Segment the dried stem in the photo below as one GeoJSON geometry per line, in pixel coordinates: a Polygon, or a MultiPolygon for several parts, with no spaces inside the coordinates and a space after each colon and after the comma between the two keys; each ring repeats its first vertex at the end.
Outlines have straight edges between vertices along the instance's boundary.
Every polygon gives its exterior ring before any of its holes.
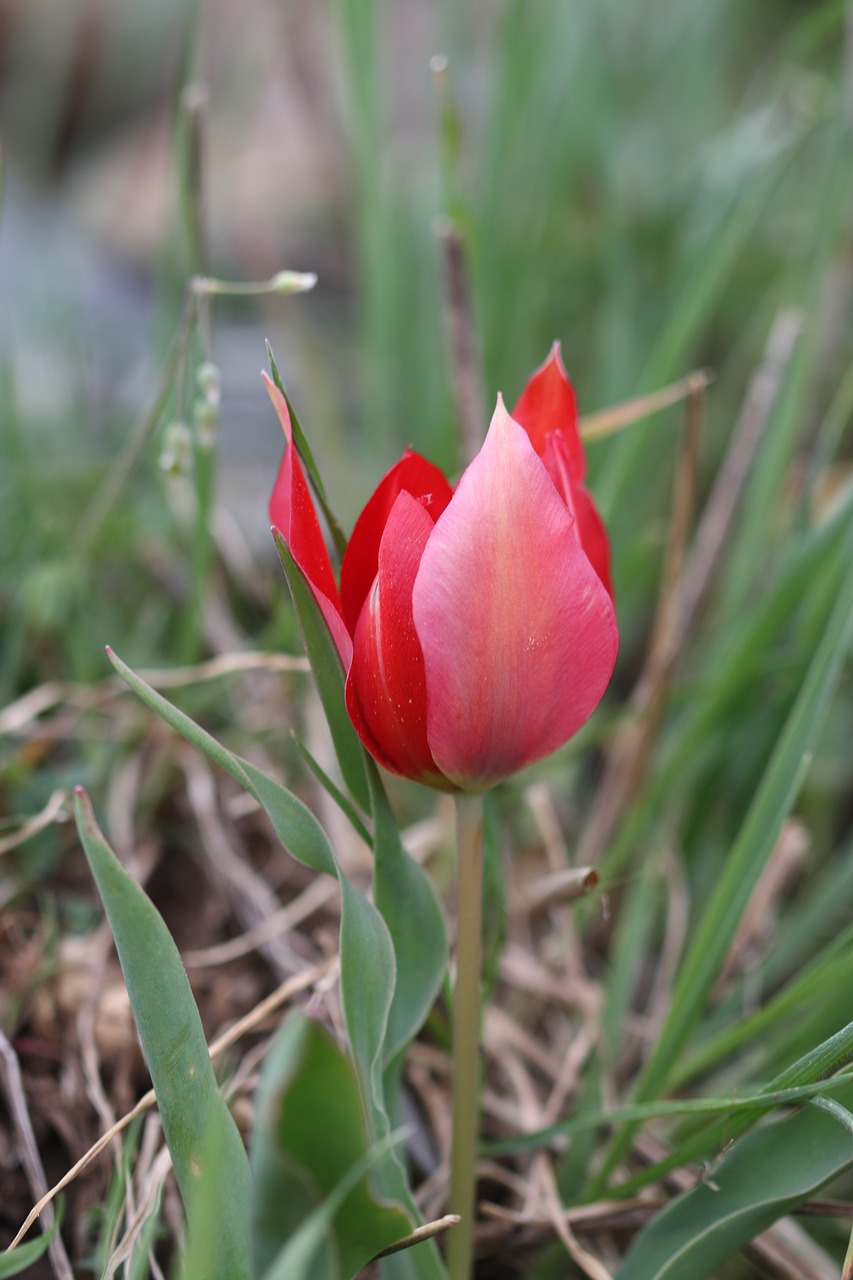
{"type": "MultiPolygon", "coordinates": [[[[33,1196],[44,1197],[47,1190],[47,1181],[29,1114],[17,1057],[7,1038],[0,1031],[0,1078],[7,1101],[8,1109],[18,1140],[19,1156],[27,1176],[33,1196]]],[[[61,1237],[57,1231],[48,1248],[49,1255],[53,1271],[58,1280],[73,1280],[73,1271],[61,1237]]],[[[50,1226],[53,1221],[53,1210],[46,1217],[46,1226],[50,1226]]]]}
{"type": "Polygon", "coordinates": [[[791,309],[779,313],[772,327],[762,360],[750,384],[731,445],[703,513],[685,574],[679,604],[678,631],[679,645],[684,642],[696,623],[712,586],[734,515],[752,461],[763,434],[802,329],[803,317],[802,312],[791,309]]]}
{"type": "Polygon", "coordinates": [[[463,463],[469,463],[480,450],[486,426],[484,399],[479,370],[476,338],[471,315],[470,299],[463,237],[455,224],[445,220],[438,226],[437,235],[442,251],[445,287],[445,318],[451,365],[452,386],[461,436],[463,463]]]}

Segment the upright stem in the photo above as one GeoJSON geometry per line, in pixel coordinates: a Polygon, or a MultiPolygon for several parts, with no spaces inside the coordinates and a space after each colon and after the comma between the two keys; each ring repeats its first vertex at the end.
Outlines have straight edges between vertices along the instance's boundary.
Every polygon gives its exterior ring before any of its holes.
{"type": "Polygon", "coordinates": [[[453,1018],[453,1084],[451,1173],[449,1211],[460,1216],[461,1222],[449,1233],[447,1259],[451,1280],[471,1280],[475,1194],[474,1172],[478,1137],[482,888],[483,801],[481,796],[461,795],[456,798],[457,868],[457,928],[456,955],[457,973],[453,1018]]]}

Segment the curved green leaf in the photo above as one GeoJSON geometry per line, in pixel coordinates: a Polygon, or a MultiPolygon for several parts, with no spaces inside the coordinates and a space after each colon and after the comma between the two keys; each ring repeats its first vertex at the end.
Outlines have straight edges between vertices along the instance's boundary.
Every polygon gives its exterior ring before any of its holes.
{"type": "Polygon", "coordinates": [[[182,1197],[188,1212],[200,1201],[217,1209],[209,1215],[216,1237],[211,1248],[212,1274],[227,1280],[250,1279],[248,1231],[250,1179],[248,1161],[238,1130],[218,1088],[200,1018],[179,953],[161,916],[142,889],[120,864],[99,829],[88,797],[82,788],[76,788],[74,802],[77,828],[112,930],[182,1197]]]}
{"type": "MultiPolygon", "coordinates": [[[[739,1140],[726,1157],[712,1171],[709,1179],[676,1199],[640,1233],[618,1271],[616,1280],[704,1280],[746,1243],[853,1165],[853,1142],[850,1131],[825,1112],[810,1107],[790,1118],[758,1128],[739,1140]]],[[[853,1084],[849,1084],[841,1099],[849,1105],[853,1102],[853,1084]]]]}
{"type": "Polygon", "coordinates": [[[388,927],[394,947],[397,976],[384,1050],[386,1063],[408,1044],[420,1028],[435,1000],[447,965],[448,943],[443,912],[431,879],[404,847],[376,766],[371,760],[368,764],[368,779],[374,823],[375,883],[375,902],[388,927]]]}
{"type": "Polygon", "coordinates": [[[126,665],[111,649],[107,648],[107,654],[112,665],[136,695],[177,732],[227,773],[265,808],[282,843],[297,860],[313,869],[332,875],[338,874],[336,860],[324,830],[314,815],[299,799],[250,763],[231,753],[205,730],[156,691],[126,665]]]}
{"type": "MultiPolygon", "coordinates": [[[[252,1144],[252,1167],[254,1176],[253,1251],[258,1275],[269,1267],[306,1216],[306,1201],[312,1210],[329,1197],[353,1169],[370,1154],[357,1081],[351,1064],[330,1035],[319,1025],[301,1013],[293,1013],[286,1020],[266,1061],[258,1096],[252,1144]]],[[[341,1276],[350,1276],[385,1247],[404,1238],[411,1230],[408,1217],[399,1207],[380,1204],[363,1174],[341,1200],[328,1225],[327,1253],[336,1259],[341,1276]]]]}

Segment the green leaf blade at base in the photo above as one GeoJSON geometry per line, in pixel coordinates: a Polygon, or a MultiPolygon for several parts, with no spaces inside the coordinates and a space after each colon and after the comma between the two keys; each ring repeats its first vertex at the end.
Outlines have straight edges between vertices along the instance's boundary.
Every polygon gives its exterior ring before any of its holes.
{"type": "Polygon", "coordinates": [[[412,1229],[408,1216],[400,1207],[378,1202],[365,1172],[353,1177],[351,1172],[378,1154],[375,1146],[371,1157],[358,1083],[351,1064],[326,1030],[306,1016],[298,1012],[287,1019],[266,1062],[259,1094],[252,1150],[252,1165],[255,1181],[254,1251],[258,1273],[262,1275],[297,1232],[282,1229],[288,1199],[301,1187],[302,1200],[312,1194],[317,1209],[351,1179],[353,1184],[342,1194],[327,1223],[326,1249],[337,1259],[341,1277],[350,1276],[384,1248],[406,1237],[412,1229]]]}
{"type": "Polygon", "coordinates": [[[111,927],[181,1193],[188,1212],[202,1199],[217,1208],[210,1216],[218,1233],[212,1257],[221,1280],[251,1280],[248,1241],[250,1182],[248,1159],[239,1132],[218,1088],[200,1018],[179,953],[159,913],[139,885],[120,864],[99,829],[90,802],[82,788],[75,789],[75,816],[80,837],[111,927]]]}

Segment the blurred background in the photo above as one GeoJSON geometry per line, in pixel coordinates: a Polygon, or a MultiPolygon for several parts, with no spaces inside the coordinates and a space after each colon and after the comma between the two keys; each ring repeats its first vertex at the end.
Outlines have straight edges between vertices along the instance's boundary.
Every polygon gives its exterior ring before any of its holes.
{"type": "MultiPolygon", "coordinates": [[[[221,462],[217,493],[253,548],[267,547],[266,498],[281,442],[258,379],[268,337],[345,520],[404,445],[413,444],[452,472],[459,463],[442,312],[442,267],[435,229],[439,217],[452,214],[466,234],[487,411],[499,389],[511,400],[558,337],[584,412],[656,388],[701,364],[717,371],[704,447],[709,467],[718,459],[775,314],[785,306],[807,307],[816,345],[804,432],[813,431],[842,362],[850,256],[837,256],[850,166],[845,144],[844,4],[584,0],[571,4],[267,0],[154,0],[143,6],[117,0],[2,0],[0,7],[0,124],[3,152],[3,203],[0,227],[0,405],[3,459],[3,595],[14,637],[29,622],[65,634],[75,594],[64,552],[96,483],[156,394],[192,270],[232,280],[264,280],[282,267],[317,272],[320,283],[310,297],[219,301],[212,316],[212,353],[222,379],[221,462]],[[440,103],[429,67],[435,53],[449,58],[450,102],[440,103]]],[[[672,460],[672,431],[594,448],[590,467],[616,542],[617,583],[629,620],[658,565],[661,501],[672,460]]],[[[151,522],[152,546],[165,535],[156,464],[168,422],[188,413],[176,384],[141,447],[111,513],[151,522]]],[[[0,668],[3,695],[21,686],[14,642],[0,668]]],[[[109,514],[91,550],[116,549],[109,514]]],[[[139,583],[125,583],[128,608],[137,608],[139,583]]],[[[166,618],[145,635],[149,651],[166,618]]],[[[76,661],[57,651],[60,670],[76,661]]]]}

